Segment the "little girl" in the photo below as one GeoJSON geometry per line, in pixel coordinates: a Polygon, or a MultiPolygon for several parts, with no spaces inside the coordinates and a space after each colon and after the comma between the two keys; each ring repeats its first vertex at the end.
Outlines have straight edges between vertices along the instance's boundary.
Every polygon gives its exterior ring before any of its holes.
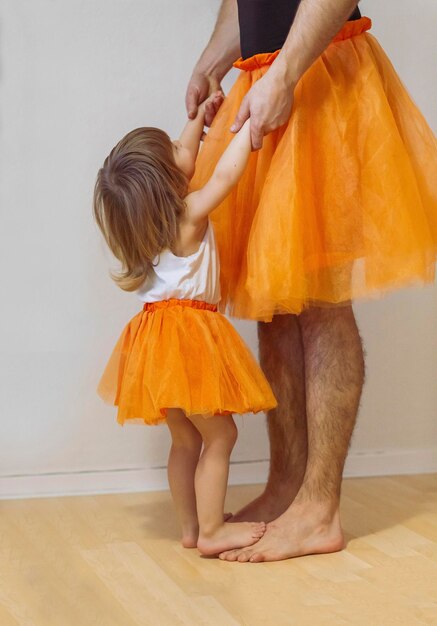
{"type": "MultiPolygon", "coordinates": [[[[167,422],[173,439],[168,464],[169,484],[182,529],[182,544],[186,547],[197,547],[202,554],[213,555],[225,550],[251,545],[264,534],[265,523],[228,523],[224,521],[224,504],[229,468],[229,459],[238,433],[231,413],[256,412],[273,408],[276,402],[269,385],[248,349],[229,322],[216,309],[220,299],[219,265],[213,229],[207,215],[223,200],[241,177],[251,150],[249,121],[238,133],[220,159],[212,175],[203,188],[189,193],[188,189],[203,132],[205,103],[194,120],[188,121],[179,140],[172,142],[164,131],[154,128],[139,128],[127,134],[113,149],[98,174],[94,197],[94,215],[107,243],[122,265],[122,271],[113,277],[122,289],[137,292],[144,309],[132,319],[123,332],[108,363],[99,386],[100,396],[118,406],[117,422],[135,421],[148,424],[167,422]]],[[[208,101],[219,107],[222,95],[214,94],[208,101]]]]}

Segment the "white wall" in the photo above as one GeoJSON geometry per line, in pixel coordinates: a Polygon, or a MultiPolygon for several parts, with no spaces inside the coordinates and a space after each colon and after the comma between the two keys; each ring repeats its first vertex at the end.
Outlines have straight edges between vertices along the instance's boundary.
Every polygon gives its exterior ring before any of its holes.
{"type": "MultiPolygon", "coordinates": [[[[0,469],[4,494],[12,495],[156,487],[163,484],[168,440],[166,429],[116,425],[114,410],[102,404],[94,391],[106,358],[123,325],[139,309],[135,298],[118,290],[107,276],[110,260],[91,217],[91,196],[96,172],[108,150],[127,131],[143,124],[163,126],[174,137],[184,122],[183,97],[192,66],[210,34],[218,5],[218,0],[20,0],[3,0],[1,7],[1,232],[2,299],[0,333],[1,436],[0,469]]],[[[436,446],[437,440],[437,288],[400,293],[381,301],[359,304],[357,312],[368,355],[368,375],[359,422],[348,463],[348,473],[437,470],[436,446]]],[[[374,18],[374,30],[433,128],[437,128],[435,59],[437,51],[435,35],[437,8],[434,0],[367,0],[362,3],[363,12],[374,18]]],[[[263,479],[268,451],[263,416],[244,418],[234,459],[234,481],[263,479]]],[[[255,325],[237,323],[238,328],[256,350],[255,325]]]]}

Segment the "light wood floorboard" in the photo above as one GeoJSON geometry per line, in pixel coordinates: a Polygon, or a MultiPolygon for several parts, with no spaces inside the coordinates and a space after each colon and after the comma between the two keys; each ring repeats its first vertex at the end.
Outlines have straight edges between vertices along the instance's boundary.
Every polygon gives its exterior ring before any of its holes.
{"type": "MultiPolygon", "coordinates": [[[[196,550],[184,550],[178,543],[178,532],[168,492],[0,501],[0,626],[308,626],[394,626],[437,625],[437,475],[345,479],[342,500],[342,518],[348,544],[345,550],[337,554],[310,556],[278,563],[236,564],[200,557],[196,550]]],[[[227,508],[232,511],[259,493],[261,486],[230,487],[227,508]]]]}

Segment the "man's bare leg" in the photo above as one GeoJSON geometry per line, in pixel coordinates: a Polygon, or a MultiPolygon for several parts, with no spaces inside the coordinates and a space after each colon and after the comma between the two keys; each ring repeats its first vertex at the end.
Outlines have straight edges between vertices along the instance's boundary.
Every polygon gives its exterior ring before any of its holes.
{"type": "Polygon", "coordinates": [[[261,365],[278,400],[278,407],[268,413],[267,419],[270,444],[270,468],[268,481],[263,494],[246,506],[234,516],[231,521],[270,521],[280,516],[288,507],[296,495],[302,483],[305,472],[307,457],[307,430],[305,400],[305,382],[302,338],[297,316],[291,315],[275,316],[271,323],[259,323],[258,330],[261,365]]]}
{"type": "Polygon", "coordinates": [[[311,308],[299,317],[304,348],[306,391],[306,403],[308,426],[308,460],[303,484],[296,497],[285,513],[267,526],[267,530],[262,539],[250,548],[226,552],[220,555],[222,559],[254,562],[279,560],[301,555],[336,551],[343,548],[344,540],[339,517],[339,501],[343,468],[356,419],[364,378],[364,363],[362,345],[351,306],[328,309],[311,308]]]}

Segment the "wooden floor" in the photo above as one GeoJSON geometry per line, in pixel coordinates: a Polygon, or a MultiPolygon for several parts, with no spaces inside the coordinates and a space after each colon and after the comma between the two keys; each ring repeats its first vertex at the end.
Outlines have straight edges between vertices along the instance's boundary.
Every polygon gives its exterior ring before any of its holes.
{"type": "MultiPolygon", "coordinates": [[[[437,625],[437,475],[417,476],[345,480],[343,489],[342,518],[348,541],[347,549],[337,554],[305,557],[278,563],[236,564],[200,557],[196,550],[184,550],[178,543],[177,530],[168,493],[132,494],[5,501],[0,502],[0,626],[177,626],[181,625],[236,626],[325,626],[360,625],[364,626],[437,625]]],[[[258,493],[260,486],[230,488],[228,501],[232,511],[258,493]]]]}

